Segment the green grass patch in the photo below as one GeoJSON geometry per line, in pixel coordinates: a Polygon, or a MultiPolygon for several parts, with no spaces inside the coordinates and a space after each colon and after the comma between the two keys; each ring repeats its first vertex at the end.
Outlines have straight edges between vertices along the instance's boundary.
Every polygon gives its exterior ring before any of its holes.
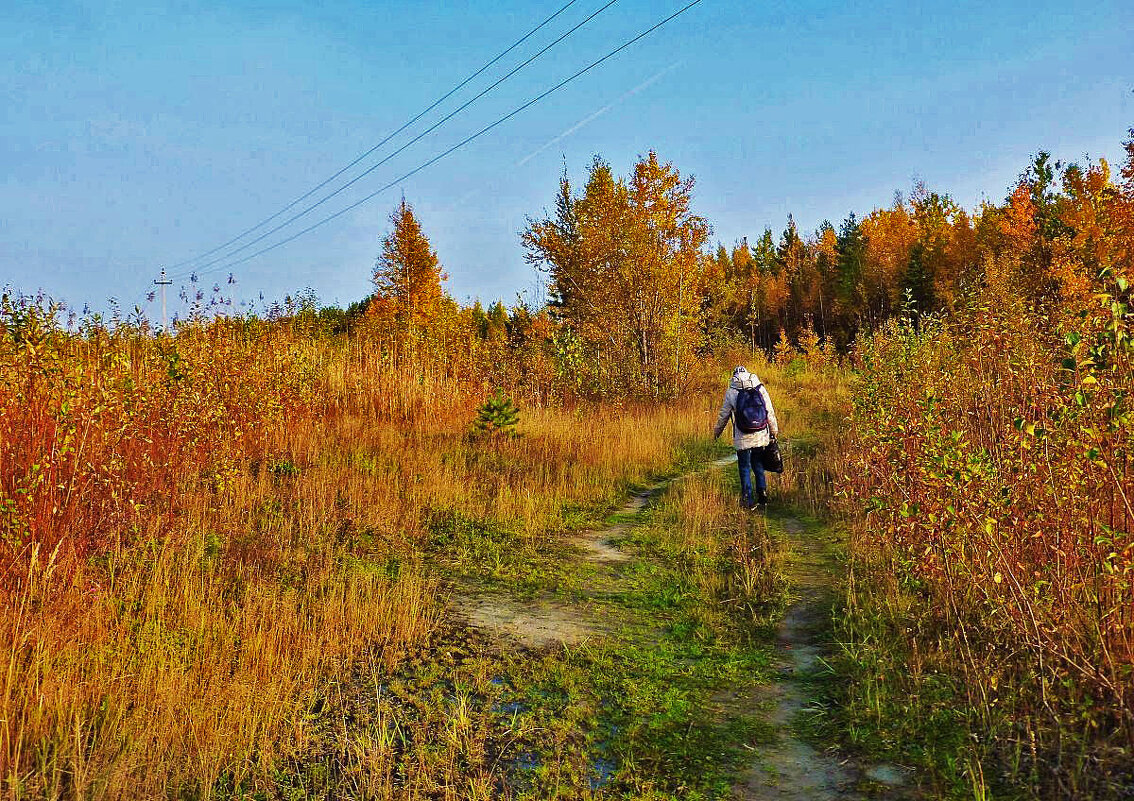
{"type": "MultiPolygon", "coordinates": [[[[310,715],[311,741],[304,754],[277,773],[270,794],[283,797],[351,795],[431,796],[444,787],[462,787],[466,798],[509,796],[518,799],[728,799],[737,772],[751,761],[750,750],[775,738],[763,717],[729,702],[730,694],[768,682],[773,670],[773,648],[764,629],[726,600],[734,567],[728,526],[703,532],[716,541],[697,548],[682,544],[675,532],[688,523],[674,485],[640,513],[608,516],[607,523],[629,526],[622,537],[636,558],[613,568],[595,566],[559,542],[525,549],[518,534],[495,524],[441,512],[428,519],[428,553],[451,580],[476,582],[520,598],[552,593],[586,600],[589,614],[598,614],[617,630],[577,646],[560,646],[534,651],[502,646],[474,630],[449,625],[389,677],[362,666],[347,685],[328,687],[310,715]]],[[[720,449],[707,446],[695,451],[701,463],[720,449]]],[[[695,478],[714,486],[719,476],[695,478]]]]}

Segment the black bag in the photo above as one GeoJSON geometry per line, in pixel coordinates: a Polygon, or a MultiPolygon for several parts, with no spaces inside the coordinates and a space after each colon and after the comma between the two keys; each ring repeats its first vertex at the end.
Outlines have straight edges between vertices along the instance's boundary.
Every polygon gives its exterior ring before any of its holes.
{"type": "Polygon", "coordinates": [[[761,452],[759,456],[761,464],[765,471],[776,473],[782,473],[784,469],[783,459],[777,439],[773,436],[769,444],[760,449],[761,452]]]}
{"type": "Polygon", "coordinates": [[[763,394],[760,390],[762,385],[758,385],[754,388],[744,387],[739,389],[734,414],[734,424],[743,433],[749,434],[763,430],[768,426],[769,418],[763,394]]]}

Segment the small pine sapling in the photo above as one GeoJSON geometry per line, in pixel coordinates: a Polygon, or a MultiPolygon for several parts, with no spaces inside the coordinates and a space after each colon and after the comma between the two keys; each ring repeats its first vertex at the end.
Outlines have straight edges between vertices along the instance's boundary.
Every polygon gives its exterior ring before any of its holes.
{"type": "Polygon", "coordinates": [[[474,436],[504,436],[514,438],[520,436],[516,430],[520,417],[519,409],[511,399],[498,390],[496,394],[488,399],[479,407],[477,416],[473,423],[472,432],[474,436]]]}

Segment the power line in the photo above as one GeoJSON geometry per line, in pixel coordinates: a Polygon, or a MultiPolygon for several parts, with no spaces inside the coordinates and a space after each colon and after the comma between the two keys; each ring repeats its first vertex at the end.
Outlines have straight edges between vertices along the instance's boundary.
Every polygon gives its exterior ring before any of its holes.
{"type": "Polygon", "coordinates": [[[262,234],[223,255],[206,262],[194,270],[184,270],[178,277],[183,277],[194,272],[201,272],[211,266],[227,260],[260,242],[305,216],[316,208],[344,191],[437,129],[556,46],[614,4],[619,0],[609,0],[604,5],[473,97],[441,119],[344,184],[262,234]]]}
{"type": "MultiPolygon", "coordinates": [[[[440,127],[552,49],[610,7],[619,0],[609,0],[604,5],[570,29],[457,108],[353,178],[264,233],[240,246],[199,266],[202,269],[230,258],[274,234],[341,193],[440,127]]],[[[186,274],[192,271],[186,270],[181,273],[186,274]]]]}
{"type": "Polygon", "coordinates": [[[554,86],[434,157],[357,201],[282,240],[241,258],[211,269],[198,271],[202,274],[230,269],[291,242],[358,207],[458,150],[544,99],[647,36],[699,4],[703,0],[693,0],[679,10],[652,26],[554,86]]]}
{"type": "Polygon", "coordinates": [[[568,2],[507,48],[499,53],[430,105],[379,142],[328,178],[278,211],[238,234],[229,240],[209,250],[170,266],[173,270],[209,256],[226,248],[285,213],[351,169],[437,107],[526,41],[537,32],[545,27],[579,0],[570,0],[568,2]]]}

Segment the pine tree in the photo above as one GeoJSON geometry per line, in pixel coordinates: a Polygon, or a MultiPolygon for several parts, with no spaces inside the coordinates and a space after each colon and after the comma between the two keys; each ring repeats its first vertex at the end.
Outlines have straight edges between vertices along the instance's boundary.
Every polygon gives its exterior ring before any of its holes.
{"type": "Polygon", "coordinates": [[[912,249],[903,282],[903,288],[915,311],[920,314],[932,312],[936,305],[933,275],[925,257],[925,246],[919,241],[912,249]]]}
{"type": "Polygon", "coordinates": [[[434,323],[440,310],[442,296],[441,281],[445,279],[438,260],[411,207],[404,198],[389,219],[394,229],[383,239],[383,250],[374,268],[373,279],[379,297],[392,307],[395,322],[401,330],[426,329],[434,323]]]}
{"type": "Polygon", "coordinates": [[[489,325],[489,321],[485,312],[479,299],[478,298],[470,309],[470,316],[473,329],[480,340],[484,340],[488,339],[489,325]]]}
{"type": "Polygon", "coordinates": [[[504,395],[502,390],[498,390],[494,396],[489,398],[479,407],[477,416],[473,423],[473,434],[477,436],[498,436],[515,437],[519,436],[516,428],[520,419],[519,409],[515,405],[511,399],[504,395]]]}
{"type": "Polygon", "coordinates": [[[487,320],[487,328],[488,334],[487,338],[493,341],[504,341],[508,336],[508,323],[509,319],[508,312],[501,301],[497,300],[488,309],[486,314],[487,320]]]}
{"type": "Polygon", "coordinates": [[[864,299],[862,289],[866,252],[866,243],[862,235],[861,227],[852,211],[844,221],[837,238],[838,255],[837,264],[838,282],[837,286],[839,298],[846,308],[860,315],[864,305],[864,299]]]}

